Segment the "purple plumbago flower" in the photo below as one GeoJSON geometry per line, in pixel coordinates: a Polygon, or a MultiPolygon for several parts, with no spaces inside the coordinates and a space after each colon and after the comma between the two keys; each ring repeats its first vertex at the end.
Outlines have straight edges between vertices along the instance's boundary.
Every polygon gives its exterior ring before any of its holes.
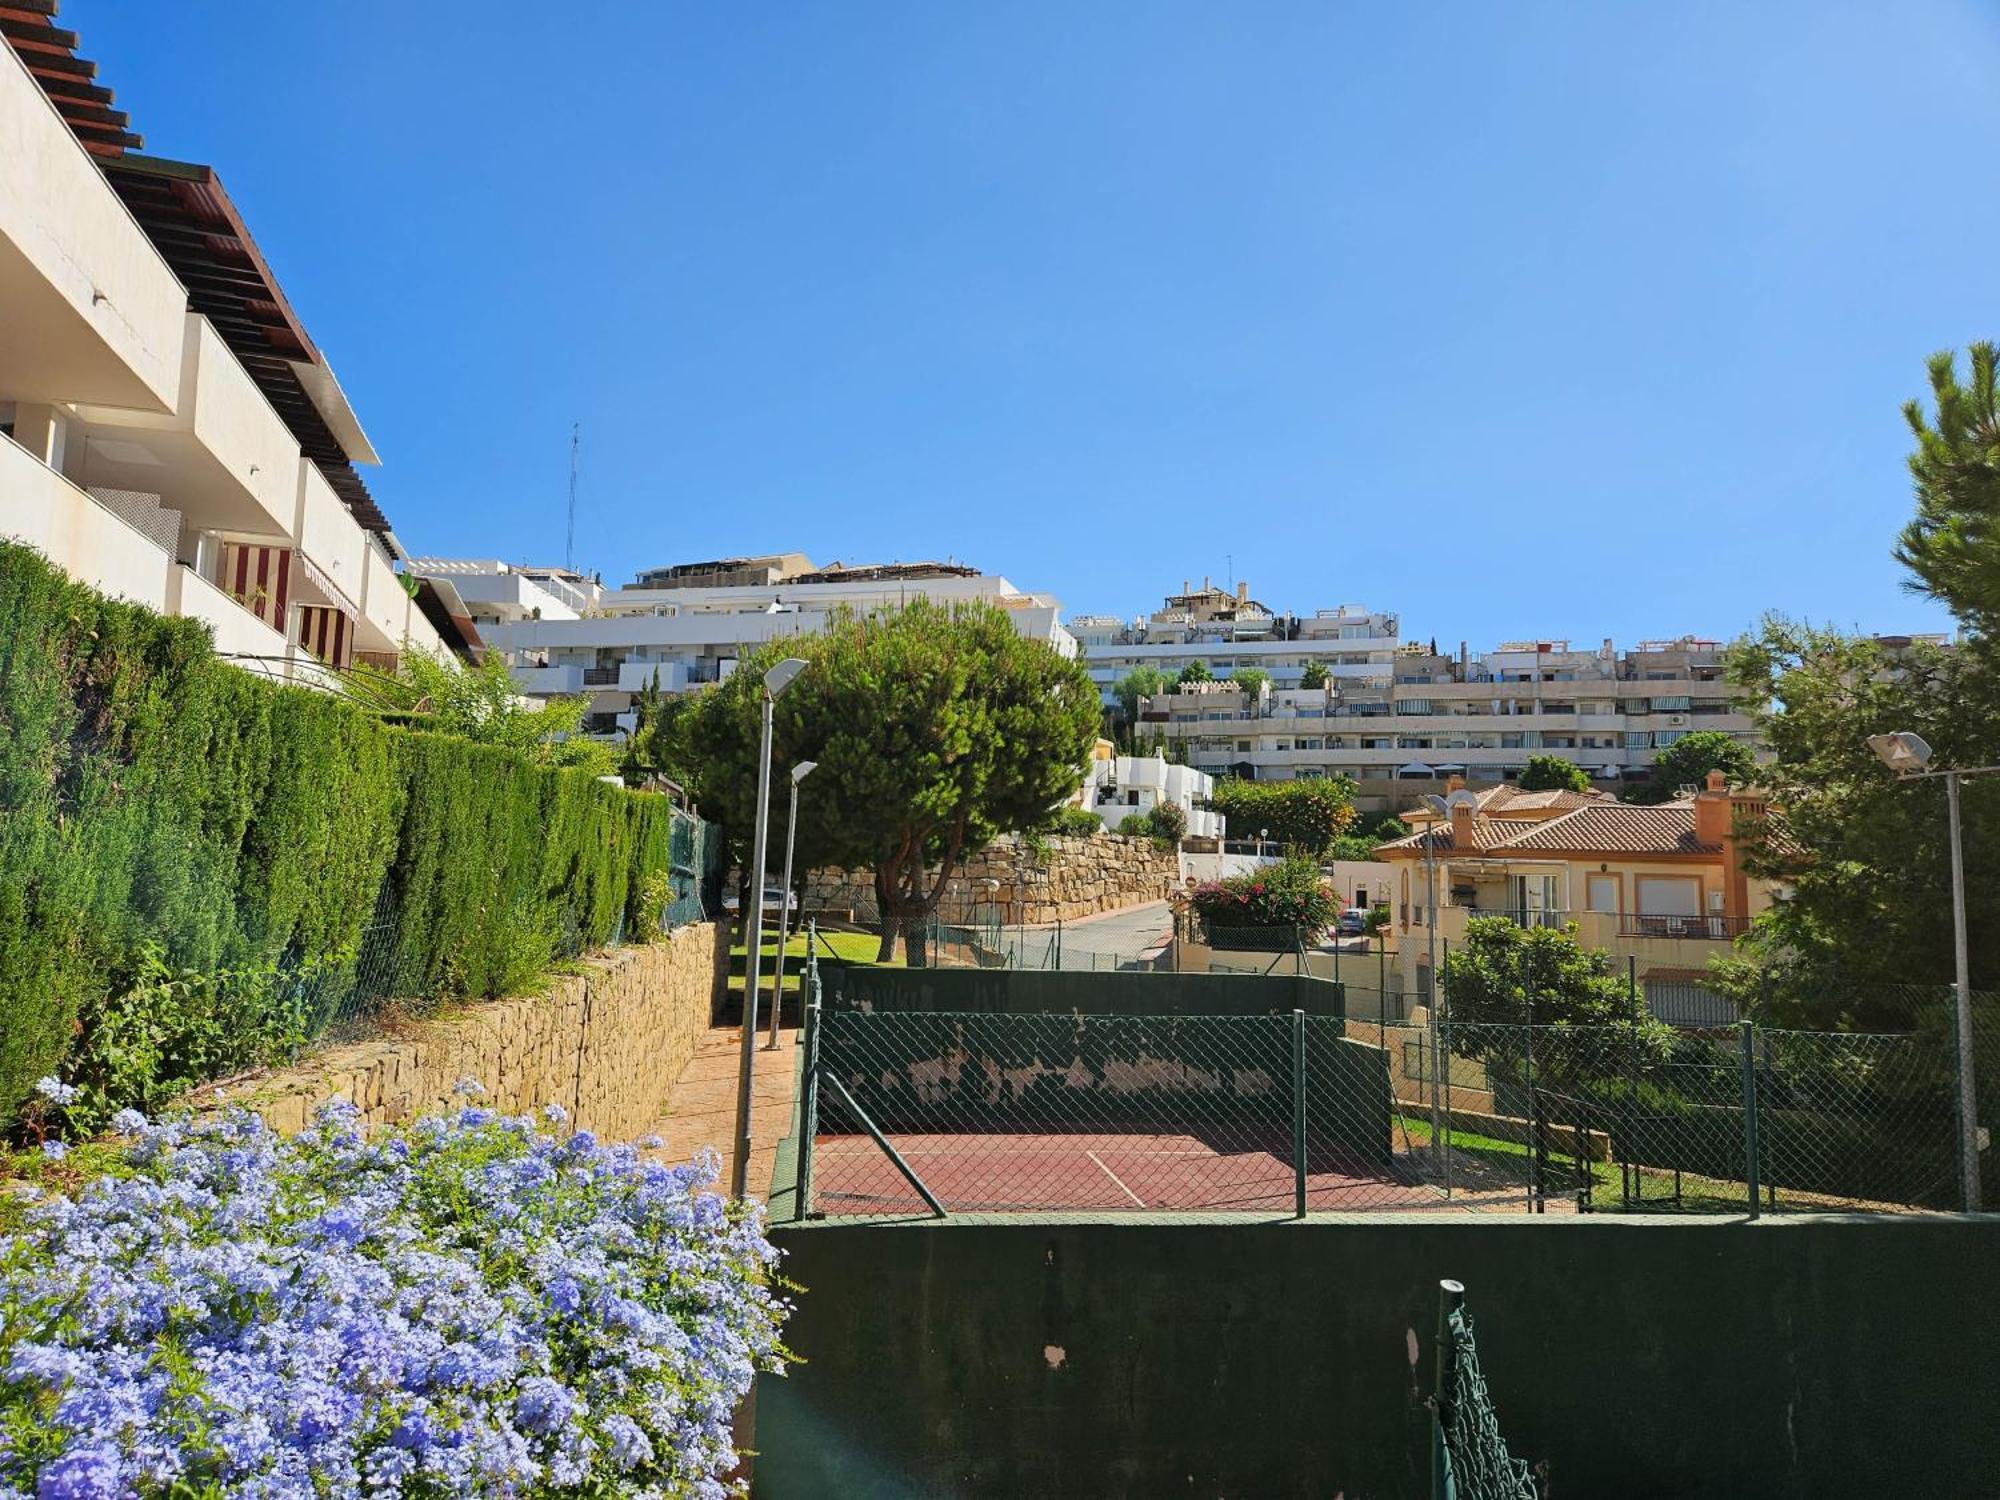
{"type": "Polygon", "coordinates": [[[48,1075],[38,1080],[35,1086],[37,1093],[55,1105],[66,1106],[75,1099],[77,1091],[75,1087],[65,1083],[53,1075],[48,1075]]]}
{"type": "Polygon", "coordinates": [[[531,1494],[565,1487],[639,1495],[720,1495],[734,1455],[730,1418],[756,1371],[783,1365],[777,1333],[790,1306],[773,1288],[762,1220],[704,1191],[718,1170],[713,1157],[671,1168],[582,1132],[558,1144],[529,1117],[503,1119],[474,1106],[371,1137],[344,1100],[288,1141],[245,1113],[203,1122],[120,1119],[128,1171],[32,1207],[23,1230],[0,1240],[0,1500],[160,1494],[190,1483],[248,1497],[531,1494]]]}

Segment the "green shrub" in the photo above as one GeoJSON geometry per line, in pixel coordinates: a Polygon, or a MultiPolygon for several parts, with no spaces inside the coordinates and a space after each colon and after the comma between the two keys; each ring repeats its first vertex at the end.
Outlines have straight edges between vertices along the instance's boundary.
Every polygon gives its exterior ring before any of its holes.
{"type": "Polygon", "coordinates": [[[1143,813],[1133,812],[1122,818],[1116,831],[1123,836],[1139,838],[1151,837],[1153,833],[1153,825],[1149,816],[1143,813]]]}
{"type": "Polygon", "coordinates": [[[285,1047],[294,1023],[279,1017],[244,1021],[266,976],[313,974],[354,954],[365,932],[384,933],[397,997],[493,996],[533,979],[554,954],[613,939],[635,914],[646,875],[669,868],[673,812],[663,797],[625,792],[582,771],[533,766],[519,752],[386,725],[340,700],[256,678],[216,658],[204,626],[110,599],[71,581],[29,549],[0,543],[0,1128],[13,1120],[36,1079],[71,1067],[93,1072],[106,1092],[138,1103],[152,1084],[262,1060],[285,1047]],[[241,1032],[241,1052],[229,1053],[198,1012],[241,1032]]]}
{"type": "Polygon", "coordinates": [[[1229,838],[1253,838],[1262,832],[1284,846],[1318,857],[1353,824],[1356,814],[1352,805],[1353,783],[1341,776],[1277,781],[1226,779],[1217,783],[1211,798],[1213,807],[1226,817],[1229,838]]]}
{"type": "Polygon", "coordinates": [[[1163,801],[1153,809],[1150,816],[1151,831],[1156,838],[1176,848],[1186,835],[1187,825],[1187,813],[1177,804],[1163,801]]]}
{"type": "Polygon", "coordinates": [[[1096,814],[1085,808],[1065,804],[1056,810],[1050,817],[1045,831],[1055,835],[1073,837],[1092,837],[1104,832],[1103,824],[1096,814]]]}
{"type": "Polygon", "coordinates": [[[97,1133],[121,1108],[158,1109],[178,1092],[200,1082],[291,1059],[308,1038],[311,1019],[307,1003],[320,972],[339,967],[343,955],[332,955],[290,973],[270,961],[245,968],[207,971],[173,968],[155,943],[141,949],[138,970],[128,987],[87,1005],[62,1071],[75,1092],[61,1110],[65,1125],[82,1134],[97,1133]]]}

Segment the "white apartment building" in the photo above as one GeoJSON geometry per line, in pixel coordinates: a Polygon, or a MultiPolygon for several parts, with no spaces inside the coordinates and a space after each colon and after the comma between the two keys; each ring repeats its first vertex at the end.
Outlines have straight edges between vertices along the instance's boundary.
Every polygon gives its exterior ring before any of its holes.
{"type": "Polygon", "coordinates": [[[724,679],[745,653],[774,638],[815,633],[840,608],[864,614],[898,607],[920,596],[942,604],[984,602],[1004,608],[1020,633],[1073,656],[1077,645],[1062,623],[1059,603],[1050,595],[1021,591],[1005,578],[955,563],[814,566],[804,555],[793,553],[682,564],[647,571],[625,588],[607,589],[593,579],[553,568],[519,568],[495,561],[423,558],[413,565],[424,576],[450,581],[466,604],[486,646],[506,654],[519,690],[530,697],[590,693],[589,729],[600,736],[629,732],[635,725],[634,699],[651,682],[670,695],[724,679]]]}
{"type": "Polygon", "coordinates": [[[378,462],[327,361],[306,333],[213,169],[144,155],[70,34],[33,6],[6,27],[0,53],[0,536],[29,543],[81,581],[158,610],[206,621],[220,651],[251,669],[286,678],[369,657],[385,665],[410,642],[436,651],[441,636],[396,570],[401,548],[353,466],[378,462]]]}
{"type": "Polygon", "coordinates": [[[1358,782],[1357,803],[1367,810],[1389,810],[1456,773],[1478,781],[1509,781],[1537,754],[1554,753],[1575,761],[1606,786],[1647,778],[1656,752],[1695,730],[1717,729],[1755,746],[1756,732],[1724,681],[1724,642],[1692,636],[1645,642],[1621,652],[1608,639],[1595,649],[1575,649],[1565,640],[1508,642],[1483,653],[1438,654],[1400,638],[1398,617],[1351,604],[1305,616],[1275,611],[1253,599],[1245,583],[1224,591],[1205,579],[1199,590],[1185,586],[1151,616],[1127,623],[1110,616],[1080,615],[1072,623],[1091,674],[1112,706],[1117,682],[1137,667],[1152,666],[1172,676],[1200,661],[1217,680],[1146,698],[1133,728],[1139,746],[1183,744],[1190,764],[1215,774],[1274,779],[1342,774],[1358,782]],[[1267,673],[1267,685],[1248,696],[1227,680],[1248,667],[1267,673]],[[1323,686],[1301,687],[1306,668],[1316,662],[1325,672],[1323,686]]]}
{"type": "Polygon", "coordinates": [[[1360,783],[1359,804],[1377,811],[1404,804],[1427,783],[1459,775],[1477,783],[1513,780],[1533,756],[1552,752],[1573,761],[1606,786],[1648,778],[1655,753],[1696,730],[1720,730],[1754,747],[1759,743],[1752,722],[1733,699],[1724,677],[1724,644],[1692,637],[1642,644],[1621,654],[1607,641],[1595,651],[1575,651],[1564,641],[1508,643],[1481,655],[1434,656],[1415,645],[1399,650],[1385,669],[1364,677],[1330,678],[1324,688],[1240,690],[1225,680],[1192,685],[1142,700],[1136,733],[1141,742],[1184,742],[1190,763],[1214,772],[1267,780],[1342,774],[1360,783]]]}
{"type": "Polygon", "coordinates": [[[1224,830],[1224,818],[1208,806],[1215,778],[1190,766],[1170,763],[1157,756],[1116,756],[1089,762],[1086,780],[1080,794],[1080,805],[1097,815],[1107,831],[1116,832],[1126,816],[1146,816],[1163,803],[1178,806],[1187,817],[1185,837],[1221,840],[1224,830]]]}
{"type": "Polygon", "coordinates": [[[1079,615],[1070,622],[1087,668],[1110,705],[1115,683],[1136,668],[1151,666],[1171,676],[1200,661],[1219,678],[1243,667],[1259,667],[1280,688],[1297,687],[1307,667],[1316,662],[1331,678],[1362,683],[1388,680],[1399,644],[1397,617],[1350,604],[1304,616],[1276,613],[1250,597],[1247,582],[1225,591],[1205,578],[1199,591],[1187,585],[1150,616],[1129,622],[1107,615],[1079,615]]]}

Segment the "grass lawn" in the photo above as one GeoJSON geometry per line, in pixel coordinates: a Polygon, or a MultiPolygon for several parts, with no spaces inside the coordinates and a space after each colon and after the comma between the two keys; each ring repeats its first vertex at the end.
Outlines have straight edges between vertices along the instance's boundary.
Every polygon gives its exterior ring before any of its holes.
{"type": "MultiPolygon", "coordinates": [[[[1470,1168],[1474,1186],[1488,1189],[1516,1185],[1525,1194],[1529,1178],[1529,1149],[1525,1144],[1482,1136],[1459,1130],[1447,1131],[1447,1144],[1455,1160],[1470,1168]]],[[[1744,1183],[1681,1174],[1679,1211],[1737,1213],[1745,1212],[1747,1187],[1744,1183]]],[[[1625,1207],[1620,1166],[1616,1161],[1590,1161],[1593,1207],[1599,1211],[1623,1211],[1625,1207]]],[[[1673,1172],[1644,1167],[1637,1169],[1635,1212],[1644,1206],[1673,1207],[1673,1172]]],[[[1573,1196],[1577,1186],[1574,1161],[1565,1153],[1550,1153],[1551,1195],[1573,1196]]],[[[1407,1134],[1411,1148],[1429,1148],[1432,1138],[1429,1120],[1404,1111],[1399,1129],[1407,1134]]]]}
{"type": "MultiPolygon", "coordinates": [[[[880,940],[873,934],[848,932],[820,932],[817,937],[817,950],[821,960],[836,959],[851,962],[875,963],[880,940]]],[[[786,946],[787,962],[784,993],[796,996],[800,991],[810,939],[806,933],[789,934],[786,946]]],[[[766,931],[761,947],[761,983],[768,995],[769,978],[777,957],[777,939],[774,931],[766,931]]],[[[730,949],[730,971],[734,988],[740,990],[747,964],[746,948],[740,942],[730,949]]],[[[900,953],[892,963],[901,967],[904,961],[900,953]]]]}

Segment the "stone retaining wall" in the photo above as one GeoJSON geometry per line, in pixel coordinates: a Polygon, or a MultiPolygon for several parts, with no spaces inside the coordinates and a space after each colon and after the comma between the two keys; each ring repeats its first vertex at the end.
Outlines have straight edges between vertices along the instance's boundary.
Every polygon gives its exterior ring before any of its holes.
{"type": "MultiPolygon", "coordinates": [[[[327,1048],[294,1065],[224,1085],[230,1103],[249,1105],[279,1131],[299,1130],[319,1103],[340,1095],[355,1102],[369,1126],[400,1122],[457,1105],[454,1088],[462,1077],[476,1078],[488,1091],[480,1102],[511,1114],[555,1103],[570,1111],[574,1122],[608,1140],[629,1140],[650,1130],[665,1112],[667,1096],[707,1028],[720,997],[725,955],[713,922],[681,928],[655,943],[612,950],[580,960],[579,972],[555,976],[540,995],[473,1003],[410,1026],[407,1033],[327,1048]]],[[[196,1095],[197,1108],[216,1102],[214,1088],[196,1095]]]]}
{"type": "MultiPolygon", "coordinates": [[[[1050,923],[1167,899],[1179,887],[1178,857],[1148,839],[1106,834],[1089,838],[1051,837],[1042,842],[1047,858],[1039,859],[1019,837],[1004,837],[970,857],[945,885],[938,908],[938,921],[953,925],[998,921],[1011,925],[1050,923]]],[[[873,921],[877,912],[871,872],[821,870],[807,876],[805,902],[807,911],[852,911],[858,920],[873,921]]]]}

